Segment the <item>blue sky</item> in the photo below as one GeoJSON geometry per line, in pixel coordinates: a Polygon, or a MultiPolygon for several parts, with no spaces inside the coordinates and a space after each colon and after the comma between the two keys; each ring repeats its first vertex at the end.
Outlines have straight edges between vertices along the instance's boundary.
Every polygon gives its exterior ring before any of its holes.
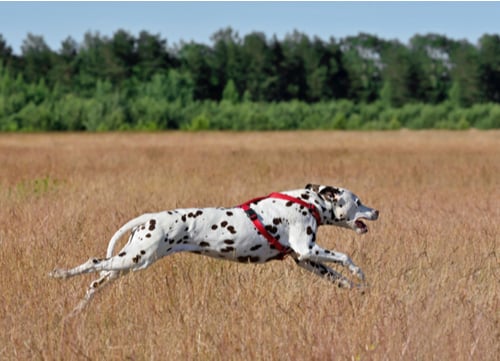
{"type": "Polygon", "coordinates": [[[263,31],[270,39],[274,34],[280,39],[295,29],[311,36],[317,36],[326,41],[332,36],[338,39],[364,32],[386,39],[398,39],[405,43],[415,34],[439,33],[454,39],[466,39],[475,44],[484,33],[500,34],[500,2],[0,2],[0,33],[16,53],[20,53],[20,47],[28,32],[43,36],[47,44],[54,50],[59,50],[61,42],[69,35],[80,43],[86,31],[98,32],[109,37],[118,29],[125,29],[136,36],[142,29],[154,34],[159,33],[171,46],[183,40],[211,44],[210,37],[217,30],[230,26],[242,37],[253,31],[263,31]]]}

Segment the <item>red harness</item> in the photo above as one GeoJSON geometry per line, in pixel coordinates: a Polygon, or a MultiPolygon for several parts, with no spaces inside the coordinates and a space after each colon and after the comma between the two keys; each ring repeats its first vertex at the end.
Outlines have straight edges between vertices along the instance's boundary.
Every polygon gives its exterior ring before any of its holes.
{"type": "Polygon", "coordinates": [[[271,198],[275,198],[289,201],[300,205],[308,209],[312,214],[316,220],[318,225],[322,224],[321,223],[321,218],[318,210],[315,206],[300,199],[295,197],[280,193],[272,193],[267,196],[256,198],[239,205],[239,207],[243,209],[258,230],[268,241],[274,248],[280,252],[280,256],[276,259],[284,259],[287,254],[289,253],[290,249],[284,246],[273,236],[266,230],[264,225],[260,220],[257,214],[250,206],[252,203],[256,203],[264,199],[271,198]]]}

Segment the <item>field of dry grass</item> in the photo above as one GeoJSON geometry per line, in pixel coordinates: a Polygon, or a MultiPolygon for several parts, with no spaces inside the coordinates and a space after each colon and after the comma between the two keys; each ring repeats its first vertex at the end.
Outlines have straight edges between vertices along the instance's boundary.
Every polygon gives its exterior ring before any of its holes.
{"type": "Polygon", "coordinates": [[[324,132],[250,133],[76,134],[0,135],[0,249],[1,279],[0,302],[0,360],[442,360],[496,360],[500,352],[500,132],[399,132],[324,132]],[[126,221],[142,212],[193,206],[230,206],[273,191],[299,188],[310,182],[344,186],[356,192],[366,204],[382,211],[378,222],[369,222],[370,232],[362,237],[344,229],[321,227],[317,240],[320,245],[349,254],[364,271],[370,285],[365,293],[338,289],[323,280],[295,266],[291,259],[259,265],[237,264],[189,254],[177,254],[157,262],[147,270],[128,275],[97,295],[88,308],[74,318],[67,317],[94,277],[84,276],[60,281],[46,276],[52,268],[75,266],[91,256],[103,257],[109,237],[126,221]]]}

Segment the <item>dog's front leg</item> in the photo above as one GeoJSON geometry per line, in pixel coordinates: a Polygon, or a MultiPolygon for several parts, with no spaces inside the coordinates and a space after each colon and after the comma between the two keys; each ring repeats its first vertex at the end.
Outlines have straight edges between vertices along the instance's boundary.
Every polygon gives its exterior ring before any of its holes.
{"type": "Polygon", "coordinates": [[[365,281],[365,277],[362,271],[346,254],[339,252],[331,250],[326,250],[322,248],[315,243],[306,253],[299,256],[299,261],[305,260],[309,260],[315,262],[331,262],[336,263],[348,268],[351,272],[363,282],[365,281]]]}
{"type": "Polygon", "coordinates": [[[346,254],[331,250],[326,250],[316,244],[316,229],[311,226],[297,226],[290,229],[290,246],[298,256],[297,261],[311,261],[315,263],[322,262],[330,262],[340,264],[348,269],[363,282],[365,281],[365,277],[362,271],[346,254]]]}
{"type": "Polygon", "coordinates": [[[309,271],[334,283],[340,287],[349,288],[353,288],[353,283],[345,277],[341,275],[341,274],[330,268],[321,263],[308,260],[304,260],[300,261],[297,259],[295,259],[296,264],[301,267],[309,271]]]}

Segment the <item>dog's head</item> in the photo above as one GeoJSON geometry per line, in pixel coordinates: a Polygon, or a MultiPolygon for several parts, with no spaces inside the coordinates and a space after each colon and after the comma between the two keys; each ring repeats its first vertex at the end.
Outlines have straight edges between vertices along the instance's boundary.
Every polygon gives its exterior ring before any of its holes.
{"type": "Polygon", "coordinates": [[[347,189],[329,186],[308,184],[305,188],[317,194],[324,202],[324,206],[327,211],[323,210],[324,223],[343,227],[351,229],[360,234],[368,232],[368,228],[362,220],[368,220],[373,221],[378,219],[379,211],[368,207],[364,206],[356,195],[347,189]]]}

